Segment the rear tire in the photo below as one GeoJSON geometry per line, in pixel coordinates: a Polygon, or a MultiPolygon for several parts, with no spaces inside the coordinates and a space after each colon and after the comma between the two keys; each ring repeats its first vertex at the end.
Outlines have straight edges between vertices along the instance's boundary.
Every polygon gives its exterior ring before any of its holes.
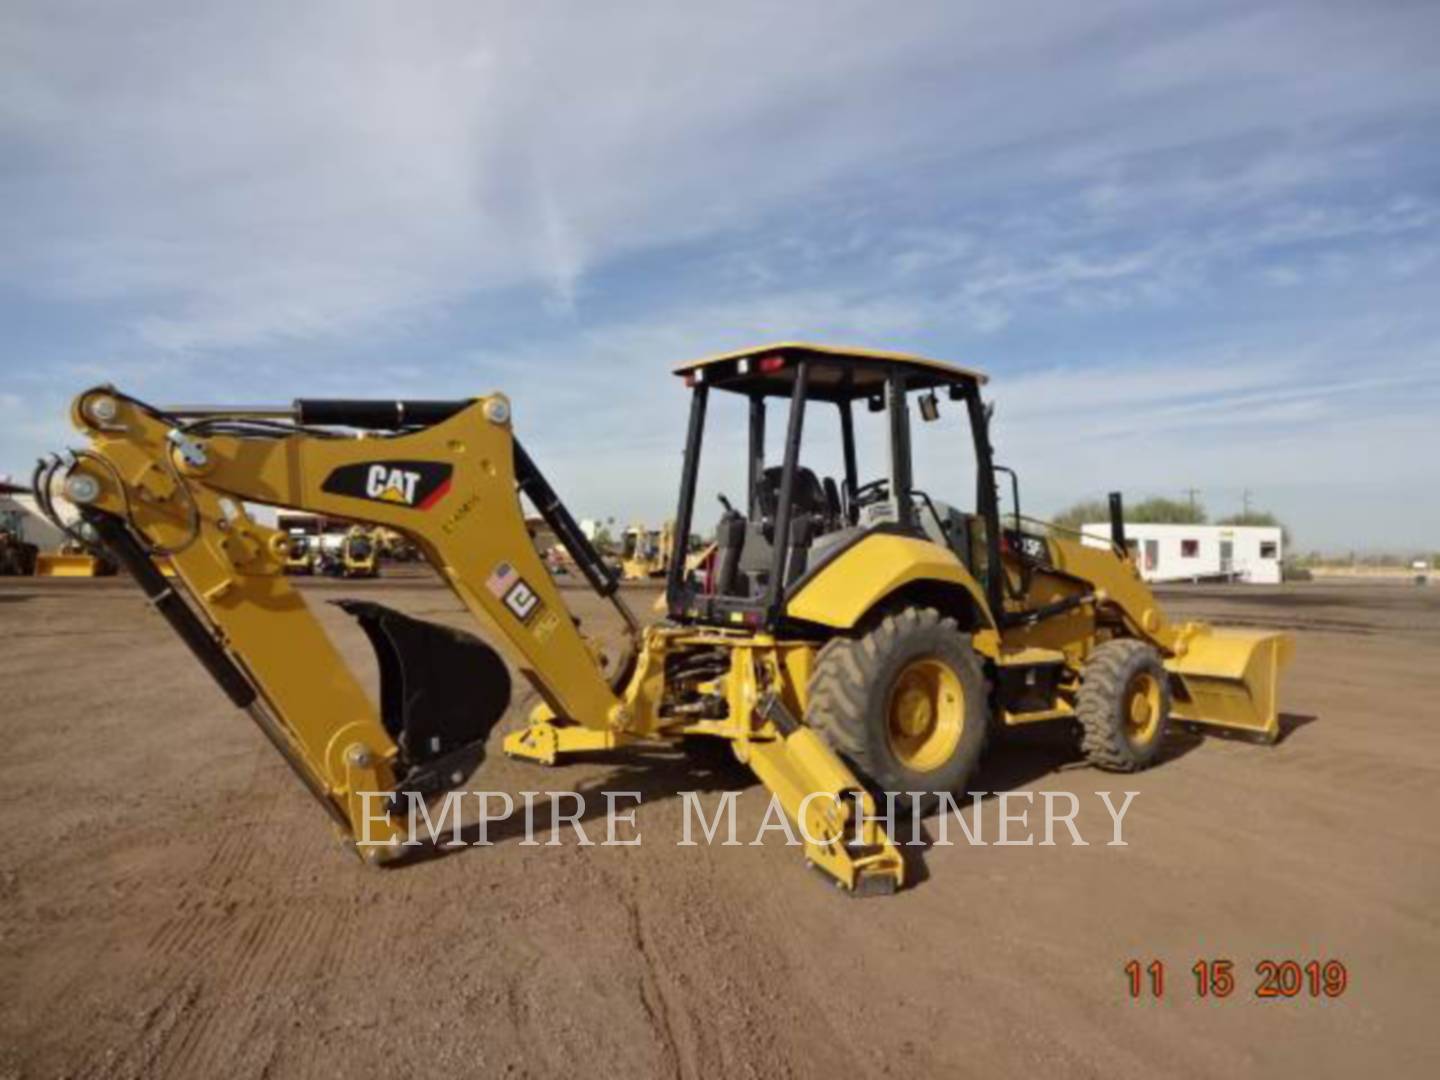
{"type": "Polygon", "coordinates": [[[1077,715],[1083,729],[1081,748],[1091,765],[1114,772],[1136,772],[1155,763],[1169,727],[1171,700],[1168,677],[1157,649],[1135,639],[1115,639],[1100,645],[1085,663],[1077,704],[1077,715]]]}
{"type": "MultiPolygon", "coordinates": [[[[939,803],[938,792],[962,793],[983,751],[988,715],[987,692],[981,666],[969,639],[956,622],[928,608],[908,608],[888,616],[861,638],[835,638],[820,651],[810,683],[806,721],[852,766],[872,793],[925,791],[918,805],[922,814],[932,811],[939,803]]],[[[908,812],[912,801],[900,798],[896,806],[908,812]]]]}

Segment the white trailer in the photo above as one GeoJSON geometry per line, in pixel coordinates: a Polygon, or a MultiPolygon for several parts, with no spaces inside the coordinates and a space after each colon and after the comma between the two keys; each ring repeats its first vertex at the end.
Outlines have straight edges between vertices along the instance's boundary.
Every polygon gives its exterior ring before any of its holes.
{"type": "MultiPolygon", "coordinates": [[[[66,537],[40,512],[31,493],[7,492],[0,495],[0,528],[12,529],[22,541],[32,544],[43,551],[55,551],[66,537]]],[[[57,510],[62,513],[68,511],[73,518],[74,512],[63,501],[57,510]]]]}
{"type": "MultiPolygon", "coordinates": [[[[1143,578],[1150,582],[1169,582],[1211,580],[1231,580],[1259,584],[1279,584],[1282,579],[1283,540],[1281,528],[1264,526],[1188,525],[1126,523],[1126,541],[1136,556],[1143,578]]],[[[1109,546],[1110,524],[1090,523],[1081,527],[1085,542],[1097,546],[1109,546]]]]}

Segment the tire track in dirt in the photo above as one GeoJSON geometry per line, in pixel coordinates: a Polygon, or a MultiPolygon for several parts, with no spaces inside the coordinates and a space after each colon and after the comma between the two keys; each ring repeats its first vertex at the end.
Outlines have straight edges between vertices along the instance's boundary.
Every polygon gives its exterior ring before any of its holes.
{"type": "Polygon", "coordinates": [[[647,936],[642,908],[633,892],[622,899],[629,918],[632,943],[640,960],[640,978],[639,997],[649,1023],[663,1047],[667,1073],[677,1079],[699,1075],[688,1055],[682,1055],[671,1018],[672,1003],[662,981],[662,973],[647,936]]]}
{"type": "Polygon", "coordinates": [[[321,897],[287,898],[271,894],[226,912],[176,920],[181,927],[157,952],[157,966],[144,981],[152,986],[179,983],[187,988],[187,997],[167,1012],[183,1014],[184,1026],[146,1024],[128,1058],[139,1064],[136,1075],[185,1077],[201,1075],[260,1074],[274,1057],[285,1026],[277,1022],[305,996],[320,974],[341,966],[356,953],[353,911],[332,905],[321,897]]]}
{"type": "Polygon", "coordinates": [[[320,856],[313,842],[266,843],[267,838],[283,834],[290,800],[267,780],[268,771],[257,754],[236,801],[256,808],[255,815],[232,821],[220,834],[199,872],[181,882],[174,901],[179,914],[161,921],[148,939],[146,986],[180,985],[185,991],[181,997],[170,995],[153,1007],[140,1029],[113,1059],[95,1065],[93,1075],[174,1076],[221,1075],[233,1072],[263,1073],[276,1052],[277,1039],[267,1024],[304,976],[318,969],[350,925],[316,900],[285,896],[297,870],[320,856]]]}
{"type": "Polygon", "coordinates": [[[111,1049],[98,1061],[81,1070],[81,1077],[93,1077],[105,1080],[145,1080],[158,1075],[156,1064],[168,1045],[178,1035],[183,1038],[189,1027],[194,1007],[202,992],[202,977],[193,973],[165,991],[159,1001],[143,1013],[139,1030],[129,1044],[118,1051],[111,1049]]]}

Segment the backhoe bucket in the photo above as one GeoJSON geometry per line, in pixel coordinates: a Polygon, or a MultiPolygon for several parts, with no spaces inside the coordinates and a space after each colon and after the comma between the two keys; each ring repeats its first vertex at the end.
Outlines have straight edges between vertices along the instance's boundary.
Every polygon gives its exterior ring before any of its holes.
{"type": "Polygon", "coordinates": [[[400,747],[403,772],[396,791],[412,791],[427,796],[458,787],[484,759],[486,737],[510,705],[511,679],[505,663],[487,643],[463,631],[408,616],[377,603],[343,599],[336,604],[356,619],[374,647],[379,668],[382,723],[400,747]]]}
{"type": "Polygon", "coordinates": [[[1287,633],[1226,628],[1205,628],[1189,639],[1184,655],[1167,660],[1165,666],[1172,675],[1172,716],[1177,720],[1257,735],[1267,742],[1274,742],[1279,736],[1277,685],[1280,672],[1293,656],[1294,639],[1287,633]]]}

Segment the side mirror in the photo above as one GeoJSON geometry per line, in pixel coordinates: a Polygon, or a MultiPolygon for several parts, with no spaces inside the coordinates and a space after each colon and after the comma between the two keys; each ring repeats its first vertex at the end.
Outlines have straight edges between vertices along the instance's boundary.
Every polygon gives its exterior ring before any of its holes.
{"type": "Polygon", "coordinates": [[[937,395],[933,391],[919,398],[919,409],[922,420],[926,422],[933,422],[939,418],[939,407],[937,395]]]}
{"type": "Polygon", "coordinates": [[[877,413],[885,411],[886,406],[884,394],[877,394],[868,398],[867,403],[868,410],[873,413],[877,413]]]}

